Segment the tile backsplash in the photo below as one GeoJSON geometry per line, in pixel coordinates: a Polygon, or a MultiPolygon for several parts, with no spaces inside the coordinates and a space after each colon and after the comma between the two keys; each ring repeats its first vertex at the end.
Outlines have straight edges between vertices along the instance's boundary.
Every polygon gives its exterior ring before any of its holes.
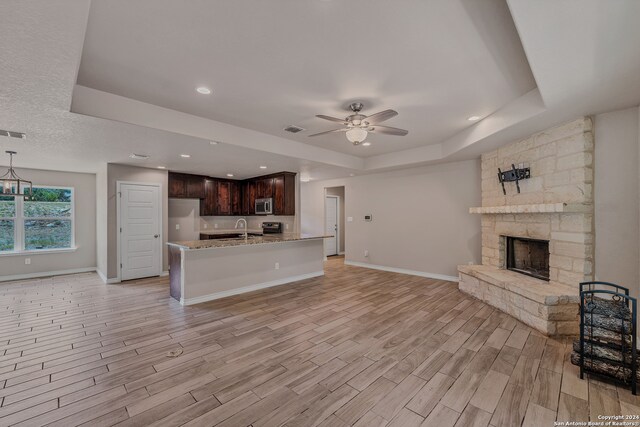
{"type": "Polygon", "coordinates": [[[296,216],[277,216],[273,215],[261,216],[213,216],[201,217],[199,214],[199,201],[194,199],[169,199],[169,210],[168,214],[169,224],[169,232],[168,241],[198,240],[200,231],[208,231],[229,229],[233,229],[237,220],[244,217],[247,220],[249,229],[257,229],[261,228],[261,223],[265,221],[278,221],[283,223],[283,231],[288,232],[296,232],[296,216]]]}

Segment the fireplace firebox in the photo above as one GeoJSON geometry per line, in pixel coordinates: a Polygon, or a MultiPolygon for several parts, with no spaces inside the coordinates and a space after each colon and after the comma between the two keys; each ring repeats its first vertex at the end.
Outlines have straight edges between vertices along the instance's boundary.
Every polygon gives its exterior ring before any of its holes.
{"type": "Polygon", "coordinates": [[[506,236],[506,268],[520,273],[544,280],[549,281],[549,241],[516,237],[506,236]]]}

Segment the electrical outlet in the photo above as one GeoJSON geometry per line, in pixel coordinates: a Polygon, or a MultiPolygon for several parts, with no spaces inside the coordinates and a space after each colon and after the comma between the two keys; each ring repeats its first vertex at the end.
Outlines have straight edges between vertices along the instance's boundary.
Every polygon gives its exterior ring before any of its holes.
{"type": "Polygon", "coordinates": [[[369,252],[368,250],[364,250],[364,257],[368,257],[369,256],[369,252]]]}
{"type": "Polygon", "coordinates": [[[347,222],[353,222],[353,217],[349,216],[348,218],[347,216],[347,222]]]}
{"type": "Polygon", "coordinates": [[[218,224],[216,223],[214,223],[214,228],[217,229],[218,228],[218,224]]]}
{"type": "Polygon", "coordinates": [[[285,229],[288,230],[289,228],[289,224],[285,224],[285,229]]]}
{"type": "Polygon", "coordinates": [[[31,259],[29,258],[25,258],[25,265],[30,265],[31,263],[31,259]]]}
{"type": "Polygon", "coordinates": [[[208,227],[208,225],[205,221],[204,226],[204,228],[207,229],[208,227]]]}
{"type": "Polygon", "coordinates": [[[176,224],[176,230],[180,230],[180,224],[176,224]]]}
{"type": "Polygon", "coordinates": [[[276,262],[275,265],[275,269],[278,270],[279,270],[280,267],[279,262],[276,262]]]}

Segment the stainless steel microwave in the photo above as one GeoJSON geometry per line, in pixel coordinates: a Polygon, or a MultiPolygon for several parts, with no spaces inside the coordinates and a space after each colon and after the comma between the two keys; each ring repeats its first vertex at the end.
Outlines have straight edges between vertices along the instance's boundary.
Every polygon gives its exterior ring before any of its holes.
{"type": "Polygon", "coordinates": [[[273,199],[271,198],[262,198],[260,199],[256,199],[255,202],[255,213],[258,214],[272,214],[273,212],[273,199]]]}

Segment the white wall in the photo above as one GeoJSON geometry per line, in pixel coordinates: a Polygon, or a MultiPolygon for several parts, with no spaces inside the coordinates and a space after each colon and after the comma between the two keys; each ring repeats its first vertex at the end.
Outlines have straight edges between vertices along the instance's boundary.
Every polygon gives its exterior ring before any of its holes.
{"type": "Polygon", "coordinates": [[[77,250],[74,252],[0,256],[0,278],[12,276],[27,276],[68,271],[93,270],[96,265],[96,176],[92,174],[50,171],[20,168],[15,170],[17,174],[24,178],[32,181],[34,185],[40,185],[70,187],[74,187],[75,217],[75,237],[77,250]],[[25,257],[31,259],[31,265],[25,265],[25,257]]]}
{"type": "Polygon", "coordinates": [[[146,183],[157,183],[162,185],[162,205],[163,215],[162,219],[163,229],[163,270],[168,271],[168,251],[166,245],[168,234],[168,175],[167,171],[112,164],[108,164],[107,169],[107,279],[115,279],[118,274],[117,243],[117,206],[116,202],[117,192],[117,181],[124,181],[146,183]]]}
{"type": "Polygon", "coordinates": [[[605,113],[595,116],[595,174],[594,178],[595,216],[595,275],[598,280],[613,282],[632,289],[637,298],[640,284],[640,191],[640,109],[636,107],[628,109],[605,113]]]}
{"type": "Polygon", "coordinates": [[[468,214],[468,207],[479,206],[481,197],[479,160],[471,160],[333,180],[303,183],[301,187],[301,225],[303,233],[324,233],[324,196],[326,187],[345,186],[345,213],[347,220],[345,231],[346,260],[440,275],[457,276],[456,265],[471,262],[477,265],[481,260],[481,229],[479,216],[468,214]],[[373,222],[364,222],[364,214],[373,214],[373,222]],[[369,258],[364,257],[365,249],[369,251],[369,258]],[[348,222],[348,217],[353,217],[353,222],[348,222]]]}

